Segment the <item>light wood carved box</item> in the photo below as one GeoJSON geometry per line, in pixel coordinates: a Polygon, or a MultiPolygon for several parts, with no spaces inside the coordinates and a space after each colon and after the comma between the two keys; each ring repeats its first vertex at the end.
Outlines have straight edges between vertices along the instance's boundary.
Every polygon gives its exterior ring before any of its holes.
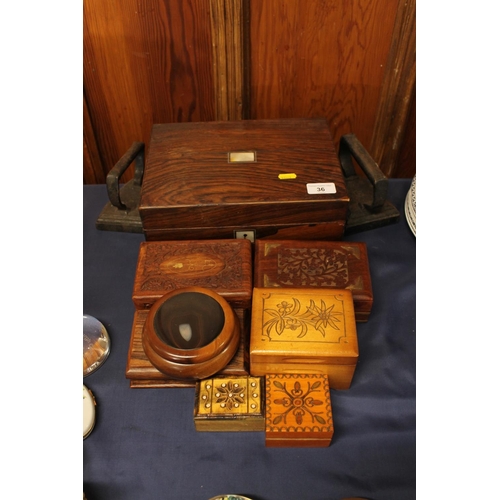
{"type": "Polygon", "coordinates": [[[255,241],[254,264],[254,286],[268,288],[323,288],[348,289],[352,291],[356,321],[364,322],[368,320],[373,305],[373,293],[366,244],[362,242],[332,241],[283,241],[266,239],[255,241]]]}
{"type": "Polygon", "coordinates": [[[266,376],[266,397],[265,442],[267,447],[328,447],[332,440],[334,429],[328,377],[323,374],[277,374],[266,376]]]}
{"type": "Polygon", "coordinates": [[[225,432],[246,431],[265,431],[264,405],[263,395],[264,391],[263,377],[222,377],[218,376],[199,381],[196,386],[194,414],[194,423],[197,431],[225,432]]]}
{"type": "Polygon", "coordinates": [[[146,156],[139,211],[146,240],[170,240],[230,238],[247,235],[254,239],[275,236],[281,239],[301,239],[340,240],[344,233],[349,199],[340,163],[326,119],[302,118],[296,119],[223,121],[158,124],[153,125],[148,151],[146,156]]]}
{"type": "Polygon", "coordinates": [[[358,359],[359,352],[352,294],[350,290],[313,288],[309,289],[289,288],[254,288],[252,307],[250,343],[250,373],[254,376],[262,376],[272,374],[322,373],[328,376],[330,387],[334,389],[348,389],[351,385],[358,359]]]}
{"type": "Polygon", "coordinates": [[[240,345],[233,358],[219,374],[230,376],[245,376],[249,374],[249,361],[248,354],[250,311],[252,291],[252,250],[250,241],[241,239],[211,240],[160,241],[144,242],[140,245],[132,298],[136,308],[133,321],[125,374],[132,388],[195,387],[196,382],[172,378],[155,368],[145,353],[143,345],[143,330],[151,307],[159,298],[171,291],[194,286],[210,289],[224,297],[233,309],[238,319],[240,327],[240,345]]]}

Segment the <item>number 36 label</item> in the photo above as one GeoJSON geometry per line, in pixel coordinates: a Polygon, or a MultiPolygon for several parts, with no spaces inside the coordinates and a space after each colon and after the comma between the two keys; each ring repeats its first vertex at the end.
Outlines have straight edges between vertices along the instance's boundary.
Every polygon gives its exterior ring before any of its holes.
{"type": "Polygon", "coordinates": [[[336,188],[334,183],[308,183],[306,185],[308,194],[312,195],[325,194],[329,194],[336,193],[336,188]]]}

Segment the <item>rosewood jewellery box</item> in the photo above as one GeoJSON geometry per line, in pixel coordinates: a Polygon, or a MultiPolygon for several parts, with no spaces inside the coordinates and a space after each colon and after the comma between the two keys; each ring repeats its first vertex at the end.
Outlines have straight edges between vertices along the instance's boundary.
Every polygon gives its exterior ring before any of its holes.
{"type": "MultiPolygon", "coordinates": [[[[196,381],[173,377],[159,370],[151,361],[144,349],[144,334],[149,315],[156,303],[169,293],[194,287],[206,289],[216,293],[230,305],[237,317],[240,334],[239,344],[234,356],[217,375],[244,376],[249,374],[248,346],[249,340],[249,327],[252,287],[252,250],[250,241],[245,239],[220,240],[147,241],[140,244],[132,297],[135,309],[126,368],[126,375],[132,388],[187,387],[195,387],[196,381]]],[[[156,354],[150,351],[150,355],[156,354]]]]}
{"type": "Polygon", "coordinates": [[[342,240],[348,211],[349,199],[342,170],[326,119],[301,118],[293,119],[153,124],[145,165],[138,211],[146,241],[245,238],[254,240],[258,238],[332,240],[342,240]]]}
{"type": "Polygon", "coordinates": [[[256,241],[254,248],[254,286],[262,288],[325,288],[348,289],[352,291],[356,321],[363,322],[368,320],[373,305],[373,295],[366,243],[360,242],[336,241],[282,241],[266,239],[256,241]]]}
{"type": "Polygon", "coordinates": [[[304,374],[321,373],[328,376],[329,384],[332,389],[348,389],[351,385],[358,359],[358,345],[352,293],[350,290],[325,288],[259,288],[255,287],[253,293],[250,342],[250,375],[255,376],[262,376],[270,374],[304,374]]]}

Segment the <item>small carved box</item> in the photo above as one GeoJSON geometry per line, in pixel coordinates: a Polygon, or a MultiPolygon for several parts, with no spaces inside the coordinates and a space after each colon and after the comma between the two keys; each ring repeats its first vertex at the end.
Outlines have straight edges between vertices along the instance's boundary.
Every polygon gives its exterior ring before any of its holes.
{"type": "Polygon", "coordinates": [[[356,321],[362,322],[367,321],[371,311],[373,302],[373,296],[366,244],[361,242],[295,241],[282,241],[265,239],[255,241],[254,280],[254,286],[259,287],[311,288],[315,287],[324,288],[348,289],[352,291],[353,297],[356,321]]]}
{"type": "Polygon", "coordinates": [[[333,436],[334,428],[328,380],[327,375],[317,374],[280,374],[282,375],[266,375],[266,415],[265,442],[267,447],[329,447],[333,436]]]}
{"type": "Polygon", "coordinates": [[[181,288],[194,286],[212,289],[226,299],[231,306],[246,309],[250,308],[252,288],[252,250],[250,241],[243,239],[229,239],[231,240],[175,241],[142,242],[140,246],[132,298],[136,309],[148,309],[161,297],[168,292],[181,288]]]}
{"type": "Polygon", "coordinates": [[[195,427],[197,431],[265,431],[265,422],[263,406],[263,379],[259,377],[216,377],[197,382],[196,389],[194,416],[195,427]]]}
{"type": "Polygon", "coordinates": [[[358,343],[351,290],[308,288],[254,288],[252,310],[250,341],[250,374],[256,376],[271,374],[322,373],[328,376],[330,387],[334,389],[348,389],[352,382],[358,358],[358,343]]]}

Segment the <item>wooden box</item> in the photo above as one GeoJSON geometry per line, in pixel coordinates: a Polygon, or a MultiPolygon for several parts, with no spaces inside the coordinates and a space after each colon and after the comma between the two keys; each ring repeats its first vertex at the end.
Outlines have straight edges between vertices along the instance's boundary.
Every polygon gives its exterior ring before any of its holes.
{"type": "Polygon", "coordinates": [[[282,241],[266,239],[255,241],[254,270],[254,287],[312,288],[317,287],[324,288],[348,289],[352,291],[356,321],[364,322],[368,320],[373,305],[373,296],[366,244],[361,242],[307,241],[282,241]]]}
{"type": "Polygon", "coordinates": [[[132,297],[136,309],[148,309],[161,297],[172,290],[194,286],[212,289],[225,298],[232,307],[248,309],[251,305],[252,285],[252,250],[250,241],[243,239],[233,239],[229,240],[179,241],[164,241],[142,242],[140,246],[132,297]]]}
{"type": "Polygon", "coordinates": [[[266,401],[265,434],[265,442],[267,447],[329,447],[334,431],[328,376],[321,374],[277,374],[266,376],[266,387],[265,391],[266,401]]]}
{"type": "MultiPolygon", "coordinates": [[[[151,362],[144,351],[142,337],[143,328],[148,314],[148,310],[136,310],[134,317],[125,372],[126,378],[129,379],[131,388],[151,388],[196,387],[196,382],[188,380],[180,380],[172,378],[158,370],[151,362]]],[[[235,355],[225,368],[218,373],[217,376],[225,376],[244,377],[249,375],[248,343],[249,341],[249,324],[248,311],[241,309],[235,309],[235,312],[240,322],[241,334],[240,345],[235,355]]]]}
{"type": "Polygon", "coordinates": [[[263,397],[263,379],[259,377],[250,377],[218,377],[206,379],[198,382],[196,386],[194,416],[195,427],[197,431],[227,431],[231,432],[238,431],[265,431],[265,423],[263,397]]]}
{"type": "Polygon", "coordinates": [[[149,147],[146,157],[139,207],[139,211],[146,240],[216,239],[220,238],[247,237],[253,239],[274,236],[284,239],[300,239],[339,240],[343,236],[349,201],[344,178],[326,119],[296,119],[174,123],[153,125],[149,147]]]}
{"type": "Polygon", "coordinates": [[[232,360],[218,375],[237,376],[247,376],[249,372],[248,352],[250,311],[252,294],[252,248],[249,240],[241,239],[219,240],[145,241],[140,245],[132,296],[136,310],[134,315],[126,367],[126,378],[130,380],[131,388],[195,387],[195,381],[175,380],[155,368],[145,353],[143,346],[143,330],[150,308],[160,297],[173,290],[194,286],[211,289],[224,297],[234,310],[240,322],[241,335],[239,348],[232,360]]]}
{"type": "Polygon", "coordinates": [[[358,358],[358,346],[352,294],[350,290],[313,288],[309,289],[287,288],[254,288],[252,307],[250,343],[250,372],[254,377],[270,374],[322,373],[328,376],[330,387],[334,389],[348,389],[351,384],[358,358]]]}

